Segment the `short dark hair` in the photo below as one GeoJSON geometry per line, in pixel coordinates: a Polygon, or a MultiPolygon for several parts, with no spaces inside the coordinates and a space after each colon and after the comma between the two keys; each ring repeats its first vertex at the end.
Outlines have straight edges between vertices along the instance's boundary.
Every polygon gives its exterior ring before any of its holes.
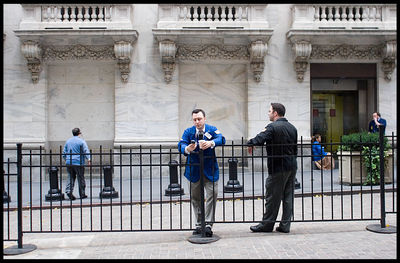
{"type": "Polygon", "coordinates": [[[272,109],[277,112],[278,116],[279,116],[283,117],[285,114],[285,108],[283,104],[279,103],[271,103],[272,109]]]}
{"type": "Polygon", "coordinates": [[[73,131],[72,132],[73,136],[77,136],[81,133],[79,128],[75,128],[71,130],[73,131]]]}
{"type": "Polygon", "coordinates": [[[202,113],[205,118],[206,115],[204,111],[205,110],[199,109],[195,109],[192,111],[192,115],[195,114],[200,113],[198,112],[202,112],[202,113]]]}
{"type": "Polygon", "coordinates": [[[381,117],[381,114],[378,112],[374,112],[380,117],[381,117]]]}

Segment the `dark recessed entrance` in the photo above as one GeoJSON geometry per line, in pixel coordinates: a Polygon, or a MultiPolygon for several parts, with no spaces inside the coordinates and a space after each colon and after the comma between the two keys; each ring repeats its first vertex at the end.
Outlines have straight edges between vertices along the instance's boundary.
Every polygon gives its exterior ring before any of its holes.
{"type": "Polygon", "coordinates": [[[318,133],[322,135],[322,142],[339,142],[342,135],[367,130],[368,122],[371,114],[376,108],[377,97],[376,94],[376,64],[334,63],[336,64],[320,63],[312,63],[310,66],[312,99],[311,110],[311,127],[312,135],[318,133]]]}

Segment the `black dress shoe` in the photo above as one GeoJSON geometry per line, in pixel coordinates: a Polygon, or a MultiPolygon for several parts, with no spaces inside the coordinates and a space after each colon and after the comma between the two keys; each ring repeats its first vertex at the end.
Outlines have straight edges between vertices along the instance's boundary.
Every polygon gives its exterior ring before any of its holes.
{"type": "Polygon", "coordinates": [[[86,194],[82,196],[81,195],[80,199],[84,199],[88,197],[86,194]]]}
{"type": "Polygon", "coordinates": [[[207,226],[205,229],[205,236],[208,237],[212,237],[213,233],[210,226],[207,226]]]}
{"type": "Polygon", "coordinates": [[[285,230],[278,226],[277,228],[276,226],[276,231],[284,233],[289,233],[290,231],[289,230],[285,230]]]}
{"type": "Polygon", "coordinates": [[[251,226],[250,229],[253,232],[272,232],[273,229],[266,228],[263,224],[259,223],[261,224],[259,224],[255,226],[251,226]]]}
{"type": "Polygon", "coordinates": [[[74,200],[77,198],[71,193],[67,193],[67,197],[68,196],[70,200],[74,200]]]}
{"type": "Polygon", "coordinates": [[[201,227],[195,227],[197,228],[193,231],[193,235],[197,235],[201,234],[201,227]]]}

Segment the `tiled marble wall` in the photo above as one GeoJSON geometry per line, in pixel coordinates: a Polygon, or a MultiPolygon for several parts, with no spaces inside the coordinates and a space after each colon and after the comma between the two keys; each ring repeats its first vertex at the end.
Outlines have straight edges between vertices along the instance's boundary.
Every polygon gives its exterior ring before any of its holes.
{"type": "Polygon", "coordinates": [[[73,62],[65,62],[48,65],[48,88],[47,92],[48,102],[48,131],[47,140],[52,144],[64,144],[65,140],[72,136],[71,130],[75,127],[79,127],[82,131],[82,135],[87,141],[89,145],[97,149],[100,145],[91,145],[90,141],[112,142],[114,138],[114,82],[115,62],[100,62],[94,63],[90,61],[75,61],[73,62]]]}
{"type": "Polygon", "coordinates": [[[197,108],[203,109],[206,114],[206,122],[218,128],[227,140],[239,140],[247,135],[247,69],[246,64],[221,65],[217,64],[180,64],[179,87],[179,128],[181,135],[186,128],[193,126],[191,111],[197,108]]]}

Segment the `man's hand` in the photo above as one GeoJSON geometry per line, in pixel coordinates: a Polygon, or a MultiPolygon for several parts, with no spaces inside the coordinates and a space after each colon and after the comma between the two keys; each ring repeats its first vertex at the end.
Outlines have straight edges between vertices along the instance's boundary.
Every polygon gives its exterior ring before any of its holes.
{"type": "Polygon", "coordinates": [[[185,151],[189,152],[189,153],[195,150],[196,146],[196,143],[193,143],[189,144],[187,147],[186,145],[185,151]]]}
{"type": "Polygon", "coordinates": [[[252,154],[253,150],[254,147],[252,146],[248,146],[248,153],[251,154],[252,154]]]}
{"type": "Polygon", "coordinates": [[[210,148],[212,145],[212,141],[209,141],[201,140],[200,139],[199,144],[200,149],[204,150],[210,148]]]}

